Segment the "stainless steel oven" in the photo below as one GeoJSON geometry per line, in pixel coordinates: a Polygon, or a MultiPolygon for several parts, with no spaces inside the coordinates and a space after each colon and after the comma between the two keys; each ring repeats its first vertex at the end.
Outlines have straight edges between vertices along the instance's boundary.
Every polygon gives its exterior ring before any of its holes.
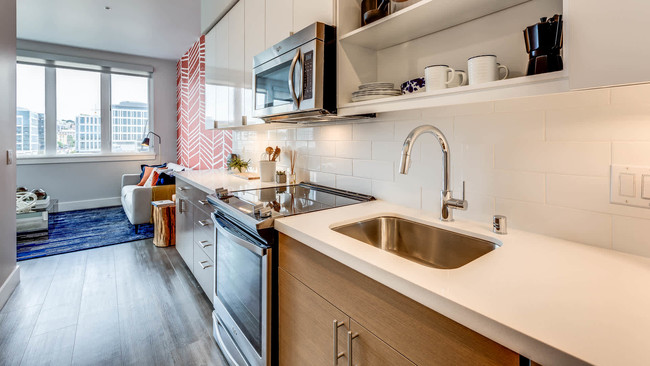
{"type": "Polygon", "coordinates": [[[214,314],[214,337],[231,365],[239,366],[252,365],[270,365],[271,345],[271,325],[272,261],[272,249],[265,240],[253,233],[244,229],[235,219],[217,210],[211,215],[215,225],[216,256],[214,314]]]}
{"type": "Polygon", "coordinates": [[[336,28],[320,23],[315,23],[302,30],[254,57],[253,80],[254,116],[269,121],[291,121],[318,116],[336,114],[336,28]]]}

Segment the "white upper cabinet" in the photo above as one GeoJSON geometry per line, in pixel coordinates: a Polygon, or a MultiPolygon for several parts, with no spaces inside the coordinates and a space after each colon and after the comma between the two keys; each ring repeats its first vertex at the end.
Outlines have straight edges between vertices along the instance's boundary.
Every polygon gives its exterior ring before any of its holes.
{"type": "Polygon", "coordinates": [[[246,24],[244,42],[245,54],[244,63],[244,114],[247,124],[254,124],[263,123],[262,119],[252,119],[253,111],[252,73],[253,57],[266,49],[265,38],[265,12],[266,4],[265,0],[244,0],[245,10],[245,22],[246,24]]]}
{"type": "Polygon", "coordinates": [[[265,46],[268,48],[288,37],[293,30],[293,0],[267,0],[266,3],[265,46]]]}
{"type": "Polygon", "coordinates": [[[201,0],[201,16],[200,20],[201,24],[201,30],[202,34],[207,34],[208,30],[214,25],[216,21],[224,16],[224,14],[239,0],[201,0]]]}
{"type": "Polygon", "coordinates": [[[601,1],[587,0],[566,0],[568,7],[565,18],[566,31],[565,35],[569,37],[571,47],[570,51],[569,76],[571,89],[578,89],[644,82],[650,81],[650,68],[648,64],[650,57],[650,49],[647,45],[648,36],[645,30],[650,16],[650,2],[634,0],[601,1]]]}
{"type": "Polygon", "coordinates": [[[230,90],[229,93],[229,112],[228,125],[231,126],[241,125],[244,112],[244,85],[245,49],[243,41],[245,37],[245,27],[244,0],[242,0],[235,5],[227,15],[228,19],[228,59],[229,81],[230,90]]]}
{"type": "Polygon", "coordinates": [[[293,31],[296,32],[310,25],[315,22],[321,22],[330,25],[335,25],[335,15],[334,17],[335,2],[330,0],[295,0],[293,4],[293,31]]]}

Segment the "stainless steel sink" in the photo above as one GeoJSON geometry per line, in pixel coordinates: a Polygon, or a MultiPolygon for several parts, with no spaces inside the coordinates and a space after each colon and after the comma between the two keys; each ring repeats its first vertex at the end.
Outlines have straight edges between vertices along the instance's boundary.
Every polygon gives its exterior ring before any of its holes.
{"type": "Polygon", "coordinates": [[[448,269],[458,268],[498,248],[498,244],[485,240],[396,217],[388,216],[381,216],[358,222],[339,226],[331,229],[335,231],[360,241],[421,264],[435,268],[448,269]]]}

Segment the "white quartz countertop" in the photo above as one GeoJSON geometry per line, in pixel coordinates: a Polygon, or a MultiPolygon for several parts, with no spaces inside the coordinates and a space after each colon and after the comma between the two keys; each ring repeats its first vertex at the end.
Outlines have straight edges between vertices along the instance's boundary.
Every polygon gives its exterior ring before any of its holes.
{"type": "Polygon", "coordinates": [[[511,229],[507,235],[492,234],[490,223],[463,221],[444,223],[438,220],[435,214],[378,201],[360,204],[278,219],[275,224],[277,230],[356,270],[446,316],[543,365],[561,365],[587,363],[602,365],[647,365],[650,360],[650,259],[511,229]],[[380,215],[393,215],[498,242],[502,246],[458,269],[444,270],[424,266],[376,248],[331,230],[330,227],[380,215]]]}
{"type": "Polygon", "coordinates": [[[237,177],[224,170],[189,170],[175,173],[176,177],[180,178],[199,188],[207,193],[214,193],[215,189],[220,188],[224,188],[230,191],[236,191],[269,187],[273,187],[282,185],[274,182],[263,182],[259,179],[249,180],[237,177]]]}

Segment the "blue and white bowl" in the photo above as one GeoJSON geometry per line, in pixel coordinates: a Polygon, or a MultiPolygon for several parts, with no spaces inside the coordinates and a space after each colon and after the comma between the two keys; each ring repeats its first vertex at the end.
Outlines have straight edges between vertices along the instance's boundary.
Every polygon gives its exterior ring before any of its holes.
{"type": "Polygon", "coordinates": [[[423,78],[417,78],[405,82],[401,84],[401,88],[402,94],[408,94],[426,90],[425,89],[425,79],[423,78]]]}

